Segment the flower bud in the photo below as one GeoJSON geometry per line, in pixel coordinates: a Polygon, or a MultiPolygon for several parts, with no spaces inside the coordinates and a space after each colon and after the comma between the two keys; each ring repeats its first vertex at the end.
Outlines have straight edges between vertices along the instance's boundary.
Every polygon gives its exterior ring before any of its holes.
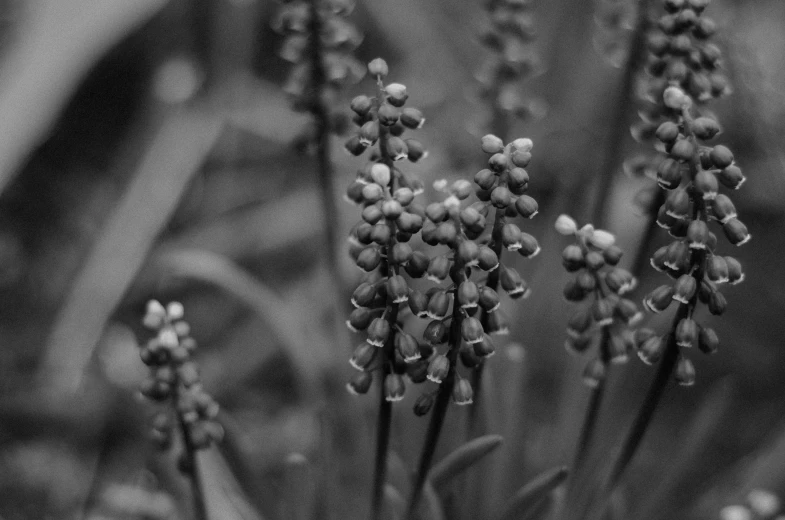
{"type": "Polygon", "coordinates": [[[427,311],[428,317],[435,320],[440,320],[446,318],[449,312],[450,300],[448,293],[444,291],[439,291],[430,296],[427,311]]]}
{"type": "Polygon", "coordinates": [[[694,296],[697,289],[697,283],[694,277],[688,274],[681,275],[674,285],[672,298],[680,303],[687,304],[692,297],[694,296]]]}
{"type": "Polygon", "coordinates": [[[593,271],[597,271],[602,268],[605,264],[605,260],[603,255],[596,251],[589,251],[585,256],[585,260],[586,266],[589,270],[593,271]]]}
{"type": "Polygon", "coordinates": [[[508,223],[503,226],[501,233],[502,244],[510,251],[515,251],[521,248],[521,231],[516,224],[508,223]]]}
{"type": "Polygon", "coordinates": [[[698,338],[699,332],[699,328],[696,322],[691,318],[682,318],[677,325],[675,332],[675,339],[678,346],[687,348],[692,347],[698,338]]]}
{"type": "Polygon", "coordinates": [[[670,304],[673,298],[674,292],[674,288],[670,285],[661,285],[655,289],[642,301],[645,308],[652,312],[657,313],[664,311],[670,304]]]}
{"type": "Polygon", "coordinates": [[[634,289],[637,285],[637,281],[628,270],[620,268],[614,268],[609,270],[605,276],[605,282],[609,289],[613,292],[620,295],[624,294],[634,289]]]}
{"type": "Polygon", "coordinates": [[[354,395],[359,395],[367,393],[372,383],[372,372],[357,372],[347,384],[347,390],[354,395]]]}
{"type": "Polygon", "coordinates": [[[385,86],[385,92],[387,95],[387,101],[392,105],[396,107],[402,107],[405,103],[408,98],[408,94],[405,86],[401,84],[397,83],[391,83],[385,86]]]}
{"type": "Polygon", "coordinates": [[[573,219],[567,215],[563,214],[556,219],[555,228],[557,232],[563,235],[567,236],[575,234],[577,231],[577,224],[574,219],[573,219]]]}
{"type": "Polygon", "coordinates": [[[532,219],[538,212],[538,204],[535,199],[527,195],[521,195],[515,202],[515,208],[518,213],[524,218],[532,219]]]}
{"type": "Polygon", "coordinates": [[[679,241],[675,241],[667,246],[666,255],[664,261],[664,265],[669,268],[676,271],[680,270],[683,266],[683,265],[689,261],[689,255],[690,255],[688,246],[683,242],[679,241]]]}
{"type": "Polygon", "coordinates": [[[505,209],[511,204],[512,200],[512,196],[509,189],[503,186],[497,186],[491,191],[490,196],[490,200],[494,207],[501,209],[505,209]]]}
{"type": "Polygon", "coordinates": [[[590,388],[596,388],[605,377],[606,373],[606,366],[600,359],[596,358],[591,360],[586,364],[582,377],[583,383],[590,388]]]}
{"type": "Polygon", "coordinates": [[[384,383],[385,391],[385,399],[389,402],[396,402],[403,399],[405,391],[405,383],[401,375],[394,373],[386,375],[384,383]]]}
{"type": "Polygon", "coordinates": [[[509,170],[507,176],[508,188],[517,194],[521,194],[528,188],[529,176],[525,169],[518,167],[509,170]]]}
{"type": "Polygon", "coordinates": [[[415,402],[414,407],[414,412],[419,418],[429,413],[435,401],[433,394],[429,392],[420,395],[415,402]]]}
{"type": "Polygon", "coordinates": [[[372,271],[377,268],[381,261],[381,255],[379,251],[376,247],[367,247],[361,251],[356,261],[356,265],[367,272],[372,271]]]}
{"type": "Polygon", "coordinates": [[[389,322],[385,318],[377,317],[372,320],[367,330],[368,336],[366,340],[369,344],[378,347],[382,347],[389,337],[391,331],[389,322]]]}
{"type": "Polygon", "coordinates": [[[346,322],[347,327],[353,332],[358,332],[361,330],[365,330],[370,325],[372,318],[370,311],[364,308],[357,308],[351,312],[349,318],[346,322]]]}
{"type": "Polygon", "coordinates": [[[645,364],[652,365],[659,361],[664,353],[667,343],[662,337],[654,335],[650,337],[641,343],[638,348],[638,356],[645,364]]]}
{"type": "Polygon", "coordinates": [[[670,86],[665,89],[663,93],[663,103],[669,108],[676,110],[680,110],[690,104],[690,100],[680,88],[675,86],[670,86]]]}
{"type": "Polygon", "coordinates": [[[419,278],[424,275],[430,262],[430,260],[426,254],[420,251],[415,251],[405,266],[406,273],[413,278],[419,278]]]}
{"type": "Polygon", "coordinates": [[[421,354],[417,340],[412,335],[400,332],[395,335],[395,348],[407,364],[415,362],[421,358],[421,354]]]}
{"type": "Polygon", "coordinates": [[[490,190],[495,187],[498,182],[498,178],[496,174],[489,169],[483,169],[475,174],[474,179],[475,183],[483,190],[490,190]]]}
{"type": "Polygon", "coordinates": [[[574,244],[570,244],[563,250],[562,257],[562,264],[568,272],[573,272],[578,270],[585,266],[584,254],[580,246],[574,244]]]}
{"type": "Polygon", "coordinates": [[[460,378],[455,381],[452,392],[452,398],[454,403],[458,405],[467,405],[473,403],[473,391],[471,385],[467,379],[460,378]]]}
{"type": "Polygon", "coordinates": [[[439,224],[437,227],[435,236],[438,243],[445,245],[452,245],[456,240],[458,235],[458,231],[454,222],[449,220],[439,224]]]}
{"type": "Polygon", "coordinates": [[[354,135],[347,140],[344,145],[345,150],[349,153],[354,156],[359,156],[366,150],[367,146],[360,141],[360,137],[358,135],[354,135]]]}
{"type": "Polygon", "coordinates": [[[444,281],[449,273],[450,265],[450,261],[444,254],[430,259],[427,271],[427,277],[428,279],[438,283],[444,281]]]}
{"type": "Polygon", "coordinates": [[[598,326],[602,327],[611,325],[613,321],[613,316],[616,305],[607,298],[603,298],[594,301],[592,305],[592,315],[598,326]]]}
{"type": "Polygon", "coordinates": [[[535,237],[527,233],[521,233],[521,246],[522,247],[518,248],[518,253],[526,258],[532,258],[536,256],[540,253],[541,249],[535,237]]]}
{"type": "Polygon", "coordinates": [[[666,213],[673,218],[682,220],[690,217],[691,201],[688,193],[686,189],[676,189],[668,194],[664,205],[666,213]]]}
{"type": "Polygon", "coordinates": [[[723,224],[733,218],[737,217],[736,209],[729,197],[723,194],[718,194],[712,204],[712,209],[715,217],[723,224]]]}
{"type": "Polygon", "coordinates": [[[716,255],[712,255],[707,259],[706,272],[708,279],[715,283],[724,283],[729,281],[729,271],[727,262],[724,257],[716,255]]]}
{"type": "Polygon", "coordinates": [[[488,163],[489,168],[493,171],[497,173],[503,172],[505,170],[509,167],[509,162],[507,156],[502,153],[496,153],[489,158],[488,163]]]}
{"type": "Polygon", "coordinates": [[[685,138],[679,140],[674,143],[670,151],[671,156],[677,160],[683,162],[689,161],[693,156],[695,152],[695,147],[691,141],[685,138]]]}
{"type": "Polygon", "coordinates": [[[415,108],[404,108],[401,114],[400,120],[402,124],[408,128],[413,129],[418,129],[422,127],[425,121],[425,119],[421,111],[415,108]]]}
{"type": "Polygon", "coordinates": [[[377,162],[372,165],[370,169],[370,175],[374,182],[379,185],[386,188],[389,184],[391,179],[391,173],[390,169],[387,165],[383,163],[377,162]]]}
{"type": "Polygon", "coordinates": [[[704,140],[711,140],[720,130],[719,124],[714,119],[707,117],[699,117],[694,120],[691,126],[693,132],[697,138],[704,140]]]}
{"type": "Polygon", "coordinates": [[[370,74],[374,77],[380,76],[382,78],[386,77],[389,71],[386,61],[381,58],[377,58],[368,63],[368,70],[370,74]]]}
{"type": "Polygon", "coordinates": [[[362,217],[365,222],[369,224],[374,225],[383,217],[382,209],[376,204],[371,204],[362,209],[362,217]]]}
{"type": "Polygon", "coordinates": [[[367,122],[363,124],[358,133],[359,141],[363,146],[369,146],[373,144],[378,140],[379,134],[379,125],[377,121],[373,120],[367,122]]]}
{"type": "Polygon", "coordinates": [[[704,353],[709,354],[713,354],[717,352],[719,344],[719,339],[714,329],[706,327],[701,327],[698,337],[698,345],[700,350],[704,353]]]}
{"type": "Polygon", "coordinates": [[[588,293],[581,287],[577,280],[568,281],[563,290],[563,295],[566,300],[572,302],[576,302],[581,301],[585,298],[588,293]]]}
{"type": "Polygon", "coordinates": [[[481,138],[481,147],[483,151],[488,154],[494,154],[501,153],[504,149],[504,144],[502,140],[498,137],[492,134],[488,134],[481,138]]]}
{"type": "Polygon", "coordinates": [[[655,133],[656,138],[665,144],[674,142],[678,138],[680,133],[679,128],[677,124],[670,121],[667,121],[660,124],[655,133]]]}
{"type": "Polygon", "coordinates": [[[510,268],[505,266],[501,266],[500,277],[500,285],[511,298],[527,297],[530,294],[530,290],[525,282],[515,268],[510,268]]]}
{"type": "Polygon", "coordinates": [[[427,379],[432,382],[439,384],[448,376],[450,369],[450,363],[447,357],[444,354],[440,354],[431,359],[428,368],[428,372],[427,379]]]}
{"type": "Polygon", "coordinates": [[[488,286],[484,286],[479,289],[478,302],[479,304],[486,313],[491,313],[497,310],[500,305],[500,299],[497,292],[488,286]]]}
{"type": "Polygon", "coordinates": [[[489,247],[484,245],[479,247],[478,262],[478,266],[482,271],[490,272],[499,267],[499,260],[497,254],[489,247]]]}
{"type": "Polygon", "coordinates": [[[161,303],[156,300],[151,300],[147,302],[146,311],[143,321],[143,325],[149,329],[156,330],[162,326],[166,318],[166,310],[161,303]]]}
{"type": "Polygon", "coordinates": [[[689,242],[689,248],[694,249],[706,249],[709,233],[708,226],[704,220],[692,220],[689,225],[687,231],[687,238],[689,242]]]}
{"type": "Polygon", "coordinates": [[[458,302],[463,309],[477,308],[480,297],[480,292],[476,284],[470,280],[465,280],[459,285],[457,295],[458,293],[458,302]]]}
{"type": "Polygon", "coordinates": [[[486,315],[486,320],[485,333],[490,334],[505,335],[509,334],[509,324],[507,318],[501,310],[497,310],[486,315]]]}
{"type": "Polygon", "coordinates": [[[690,360],[680,355],[674,370],[674,377],[680,386],[692,386],[695,382],[696,374],[694,366],[690,360]]]}
{"type": "Polygon", "coordinates": [[[579,354],[586,351],[592,344],[594,339],[594,334],[584,334],[576,337],[568,337],[565,341],[565,349],[572,354],[579,354]]]}
{"type": "Polygon", "coordinates": [[[461,334],[464,341],[468,344],[473,344],[482,341],[483,337],[483,328],[479,321],[473,317],[465,317],[461,323],[461,334]]]}
{"type": "MultiPolygon", "coordinates": [[[[410,162],[415,163],[428,156],[428,152],[424,145],[419,140],[411,138],[407,138],[404,142],[407,152],[407,157],[410,162]]],[[[411,187],[415,194],[422,193],[423,189],[424,189],[422,185],[417,185],[419,181],[417,180],[411,187]]]]}
{"type": "Polygon", "coordinates": [[[734,159],[733,154],[728,148],[722,145],[717,145],[709,152],[709,156],[715,166],[720,169],[728,167],[732,164],[734,159]]]}
{"type": "Polygon", "coordinates": [[[376,286],[366,282],[362,282],[355,290],[351,298],[351,303],[356,307],[369,307],[373,301],[376,294],[376,286]]]}
{"type": "Polygon", "coordinates": [[[751,236],[748,231],[746,226],[741,221],[736,218],[732,218],[723,224],[723,231],[728,239],[733,245],[740,246],[746,243],[750,240],[751,236]]]}
{"type": "Polygon", "coordinates": [[[448,328],[443,321],[436,319],[428,323],[423,333],[424,340],[430,345],[437,345],[446,342],[448,333],[448,328]]]}
{"type": "Polygon", "coordinates": [[[614,311],[616,315],[626,323],[631,326],[636,324],[643,318],[643,314],[638,309],[636,304],[632,300],[621,298],[616,304],[614,311]]]}
{"type": "Polygon", "coordinates": [[[711,171],[701,170],[696,175],[693,183],[697,192],[702,194],[704,200],[712,200],[716,198],[718,190],[718,184],[716,176],[711,171]]]}
{"type": "Polygon", "coordinates": [[[427,310],[429,299],[426,295],[417,290],[411,289],[409,293],[408,305],[411,311],[416,317],[421,318],[427,317],[427,310]]]}
{"type": "Polygon", "coordinates": [[[711,314],[719,316],[723,314],[727,308],[727,301],[723,294],[718,291],[714,291],[709,295],[708,307],[711,314]]]}
{"type": "Polygon", "coordinates": [[[352,99],[350,106],[351,110],[355,112],[359,116],[363,117],[368,114],[373,105],[372,100],[368,96],[364,95],[359,95],[352,99]]]}
{"type": "Polygon", "coordinates": [[[408,286],[404,277],[399,275],[394,275],[389,277],[386,283],[387,295],[388,299],[392,300],[393,303],[402,303],[408,301],[408,286]]]}
{"type": "MultiPolygon", "coordinates": [[[[682,180],[682,173],[680,163],[673,159],[667,158],[658,165],[657,172],[657,182],[660,187],[667,190],[672,190],[678,188],[682,180]]],[[[680,143],[686,142],[683,139],[680,143]]]]}
{"type": "Polygon", "coordinates": [[[728,281],[733,284],[741,283],[745,278],[741,264],[738,260],[727,255],[724,259],[725,259],[728,270],[728,281]]]}
{"type": "Polygon", "coordinates": [[[480,252],[480,247],[473,240],[464,240],[458,245],[457,256],[461,263],[465,266],[470,267],[478,265],[478,259],[480,252]]]}
{"type": "Polygon", "coordinates": [[[482,340],[473,344],[472,345],[472,351],[478,358],[483,359],[487,358],[495,354],[496,348],[493,342],[488,334],[483,334],[482,340]]]}
{"type": "Polygon", "coordinates": [[[392,220],[396,220],[403,212],[403,207],[398,201],[390,199],[391,200],[385,200],[382,204],[381,210],[383,215],[388,219],[392,220]]]}
{"type": "Polygon", "coordinates": [[[356,347],[354,352],[350,360],[350,364],[357,370],[365,370],[371,363],[374,359],[378,350],[377,348],[367,343],[362,343],[356,347]]]}
{"type": "Polygon", "coordinates": [[[740,168],[735,165],[731,165],[721,170],[718,174],[719,181],[725,186],[731,189],[739,189],[746,180],[746,178],[743,174],[740,168]]]}
{"type": "Polygon", "coordinates": [[[405,142],[401,138],[394,136],[390,136],[387,140],[387,148],[386,150],[389,156],[395,161],[401,160],[408,157],[408,148],[405,142]]]}

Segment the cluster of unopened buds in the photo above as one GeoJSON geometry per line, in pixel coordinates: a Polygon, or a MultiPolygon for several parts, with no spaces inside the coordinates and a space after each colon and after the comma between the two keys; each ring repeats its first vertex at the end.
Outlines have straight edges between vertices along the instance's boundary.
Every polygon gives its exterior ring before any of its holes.
{"type": "MultiPolygon", "coordinates": [[[[223,435],[223,429],[215,419],[220,408],[213,398],[203,389],[197,367],[191,356],[197,344],[190,335],[190,326],[184,319],[184,308],[179,302],[171,302],[165,307],[156,300],[151,300],[147,305],[146,313],[142,324],[156,334],[145,344],[140,346],[140,358],[150,369],[150,377],[142,383],[141,394],[156,403],[169,403],[166,408],[156,413],[153,419],[152,438],[161,449],[168,449],[172,444],[174,432],[180,428],[188,450],[207,448],[213,441],[220,441],[223,435]]],[[[184,456],[180,461],[187,463],[188,458],[184,456]]]]}
{"type": "MultiPolygon", "coordinates": [[[[353,53],[363,40],[362,34],[347,18],[355,8],[355,0],[294,0],[284,2],[272,23],[273,29],[286,36],[278,54],[293,65],[283,90],[291,97],[293,108],[298,111],[314,111],[316,102],[327,109],[336,105],[337,95],[342,85],[358,83],[365,75],[365,66],[355,58],[353,53]]],[[[348,126],[348,120],[342,112],[336,111],[330,114],[330,128],[334,133],[343,134],[348,126]]],[[[313,135],[301,135],[300,142],[309,143],[313,141],[313,135]]],[[[314,131],[313,125],[308,125],[308,131],[314,131]]]]}
{"type": "Polygon", "coordinates": [[[594,388],[604,379],[609,363],[623,363],[627,361],[629,352],[635,348],[635,335],[632,328],[641,320],[642,316],[635,302],[623,296],[635,289],[637,282],[631,273],[617,265],[622,257],[622,251],[615,243],[615,237],[607,231],[594,228],[590,223],[580,228],[574,220],[566,215],[561,215],[554,226],[560,234],[572,237],[576,240],[562,251],[562,263],[567,271],[574,274],[564,288],[565,299],[572,302],[582,302],[593,296],[589,302],[576,310],[569,319],[565,346],[569,352],[583,353],[596,345],[596,353],[584,369],[584,382],[594,388]]]}
{"type": "Polygon", "coordinates": [[[634,27],[635,19],[635,4],[621,0],[597,0],[596,5],[595,25],[597,26],[593,39],[594,46],[598,53],[614,67],[619,67],[623,64],[626,57],[630,30],[634,27]]]}
{"type": "Polygon", "coordinates": [[[485,3],[488,14],[488,26],[483,29],[479,37],[481,43],[492,52],[491,57],[483,62],[483,68],[477,74],[480,85],[480,97],[489,101],[496,110],[523,118],[540,115],[540,102],[536,100],[526,100],[521,95],[520,82],[539,73],[541,68],[539,58],[532,44],[536,33],[529,0],[491,0],[485,3]]]}
{"type": "Polygon", "coordinates": [[[719,516],[720,520],[785,520],[785,514],[781,514],[781,501],[779,497],[770,491],[760,489],[756,489],[748,492],[744,505],[733,505],[724,507],[720,512],[719,516]]]}
{"type": "MultiPolygon", "coordinates": [[[[643,104],[638,111],[641,120],[632,126],[632,134],[638,141],[652,141],[656,131],[664,121],[677,122],[681,112],[664,104],[663,93],[668,87],[676,86],[689,95],[695,104],[694,109],[700,112],[701,106],[714,99],[730,93],[729,81],[722,71],[722,54],[718,46],[709,41],[716,31],[716,23],[703,13],[709,0],[664,0],[665,11],[652,26],[647,39],[649,54],[648,62],[640,77],[640,91],[643,104]]],[[[650,157],[641,156],[627,162],[627,171],[653,174],[659,161],[650,157]]]]}
{"type": "MultiPolygon", "coordinates": [[[[675,240],[657,250],[651,258],[651,264],[656,270],[666,273],[676,281],[658,287],[647,296],[643,303],[650,312],[663,312],[675,300],[680,306],[680,319],[672,332],[675,343],[681,348],[688,348],[697,343],[702,351],[713,354],[718,348],[718,337],[713,329],[699,325],[693,316],[698,300],[706,305],[711,314],[723,315],[728,303],[718,288],[723,283],[735,284],[744,280],[741,264],[734,257],[717,254],[717,237],[709,228],[711,221],[719,224],[729,242],[739,247],[751,239],[747,228],[740,220],[729,196],[720,192],[720,185],[730,190],[738,189],[745,179],[730,150],[722,145],[708,146],[701,143],[712,139],[720,131],[716,120],[707,116],[693,118],[691,114],[692,100],[680,87],[670,86],[663,93],[664,104],[680,115],[677,121],[665,121],[658,127],[656,134],[668,155],[658,168],[657,176],[659,186],[668,192],[664,203],[658,210],[657,223],[668,231],[675,240]]],[[[641,355],[644,360],[654,363],[661,357],[667,347],[668,339],[654,336],[648,342],[641,355]]],[[[694,367],[681,356],[676,371],[676,378],[685,385],[694,382],[694,367]]]]}

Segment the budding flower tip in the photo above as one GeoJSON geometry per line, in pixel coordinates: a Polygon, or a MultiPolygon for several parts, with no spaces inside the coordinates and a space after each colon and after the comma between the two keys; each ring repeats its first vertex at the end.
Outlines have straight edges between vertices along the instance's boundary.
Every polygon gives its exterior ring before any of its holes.
{"type": "Polygon", "coordinates": [[[430,374],[429,374],[426,376],[429,381],[430,381],[437,384],[441,384],[442,383],[442,379],[435,377],[430,374]]]}

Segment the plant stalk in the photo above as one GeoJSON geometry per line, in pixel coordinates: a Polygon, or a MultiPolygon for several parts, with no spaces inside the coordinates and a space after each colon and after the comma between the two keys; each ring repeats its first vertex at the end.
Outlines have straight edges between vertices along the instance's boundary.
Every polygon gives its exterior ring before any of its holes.
{"type": "Polygon", "coordinates": [[[191,485],[192,493],[194,520],[208,520],[203,484],[201,476],[197,454],[197,450],[193,444],[187,430],[187,426],[178,413],[177,415],[180,429],[188,467],[188,477],[191,485]]]}

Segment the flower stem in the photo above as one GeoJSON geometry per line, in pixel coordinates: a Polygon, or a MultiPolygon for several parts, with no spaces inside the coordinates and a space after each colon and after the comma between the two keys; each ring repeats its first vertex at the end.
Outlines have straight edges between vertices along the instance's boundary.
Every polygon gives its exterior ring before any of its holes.
{"type": "Polygon", "coordinates": [[[194,520],[207,520],[208,518],[205,501],[203,485],[201,477],[197,455],[197,450],[193,444],[187,430],[187,426],[178,413],[177,415],[185,452],[184,453],[187,462],[188,476],[191,485],[192,493],[194,520]]]}
{"type": "Polygon", "coordinates": [[[416,476],[412,488],[405,518],[412,519],[422,496],[424,485],[431,466],[452,393],[456,375],[456,366],[461,339],[461,333],[462,311],[457,302],[457,287],[460,283],[456,283],[456,288],[452,290],[454,295],[453,304],[452,321],[449,333],[449,349],[447,356],[450,363],[450,368],[447,376],[440,384],[431,414],[430,420],[420,457],[416,476]]]}
{"type": "MultiPolygon", "coordinates": [[[[606,376],[599,380],[597,386],[593,388],[590,397],[584,420],[579,436],[571,472],[577,477],[582,466],[590,449],[596,429],[596,425],[604,395],[607,377],[607,373],[606,376]]],[[[610,335],[607,327],[603,327],[602,336],[600,343],[600,356],[602,361],[607,367],[609,362],[609,354],[608,343],[610,335]]]]}

